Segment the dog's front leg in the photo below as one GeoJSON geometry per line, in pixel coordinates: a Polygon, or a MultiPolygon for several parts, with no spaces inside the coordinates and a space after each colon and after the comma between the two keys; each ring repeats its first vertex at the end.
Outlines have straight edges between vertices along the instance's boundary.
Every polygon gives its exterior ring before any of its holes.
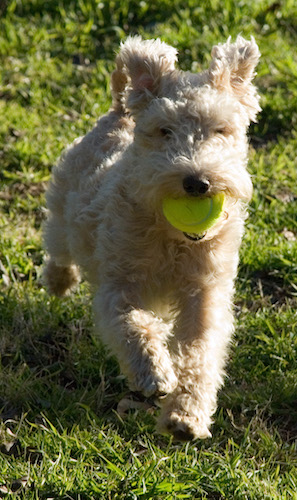
{"type": "Polygon", "coordinates": [[[175,371],[179,381],[176,390],[164,400],[162,411],[159,422],[159,429],[164,432],[172,433],[177,439],[186,440],[211,436],[209,429],[211,422],[211,417],[216,408],[217,391],[222,384],[223,380],[226,351],[233,329],[233,318],[230,307],[232,292],[232,282],[225,287],[212,288],[201,290],[196,296],[189,294],[187,300],[184,300],[176,326],[173,347],[173,357],[175,361],[175,371]]]}
{"type": "Polygon", "coordinates": [[[101,286],[95,297],[94,305],[97,325],[104,342],[117,357],[122,371],[127,378],[131,390],[142,392],[145,396],[156,395],[163,395],[171,393],[177,385],[177,381],[166,343],[169,332],[168,326],[151,312],[143,309],[138,293],[129,286],[120,288],[115,285],[107,284],[101,286]]]}

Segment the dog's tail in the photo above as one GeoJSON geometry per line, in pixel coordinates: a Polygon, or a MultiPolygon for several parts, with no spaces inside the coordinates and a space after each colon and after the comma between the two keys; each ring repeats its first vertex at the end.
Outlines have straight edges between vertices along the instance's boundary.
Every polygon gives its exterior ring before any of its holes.
{"type": "Polygon", "coordinates": [[[76,287],[80,280],[80,276],[78,268],[74,265],[65,266],[61,266],[57,265],[53,259],[49,259],[47,263],[44,270],[43,275],[43,280],[48,289],[49,293],[60,297],[69,294],[72,289],[76,287]]]}
{"type": "Polygon", "coordinates": [[[116,60],[116,68],[113,72],[111,76],[111,82],[112,104],[113,108],[118,112],[125,114],[126,111],[125,102],[126,97],[125,92],[128,82],[128,78],[126,73],[123,68],[123,64],[121,60],[119,54],[116,60]]]}

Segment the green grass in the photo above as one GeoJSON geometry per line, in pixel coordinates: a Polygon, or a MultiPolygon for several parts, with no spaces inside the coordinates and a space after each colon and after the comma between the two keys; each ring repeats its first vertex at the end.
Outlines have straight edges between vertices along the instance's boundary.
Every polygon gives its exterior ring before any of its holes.
{"type": "Polygon", "coordinates": [[[12,491],[25,499],[180,499],[297,499],[297,242],[297,176],[296,172],[297,126],[297,9],[295,0],[276,2],[272,0],[149,1],[129,0],[45,0],[8,0],[0,4],[0,320],[0,498],[10,497],[12,491]],[[228,365],[228,378],[221,392],[211,439],[184,446],[154,432],[155,413],[135,410],[124,421],[116,412],[117,404],[127,389],[114,359],[110,359],[93,334],[90,291],[83,282],[77,294],[64,300],[49,298],[40,281],[44,253],[41,242],[41,228],[44,217],[44,191],[53,164],[68,143],[91,128],[99,115],[107,111],[110,103],[109,78],[119,41],[131,33],[139,33],[148,38],[158,36],[179,49],[181,68],[194,71],[207,67],[212,45],[241,33],[244,37],[255,36],[262,54],[257,79],[263,109],[258,122],[250,128],[251,145],[249,166],[255,188],[242,249],[235,303],[237,327],[228,365]]]}

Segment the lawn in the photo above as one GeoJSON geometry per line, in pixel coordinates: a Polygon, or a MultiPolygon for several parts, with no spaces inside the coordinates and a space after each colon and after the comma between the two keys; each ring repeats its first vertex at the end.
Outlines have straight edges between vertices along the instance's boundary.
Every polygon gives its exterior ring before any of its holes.
{"type": "Polygon", "coordinates": [[[286,500],[297,499],[297,185],[296,161],[297,141],[297,3],[293,0],[278,2],[271,0],[174,0],[110,0],[4,0],[0,6],[0,357],[0,498],[10,498],[13,493],[20,498],[89,500],[96,499],[207,499],[286,500]],[[115,53],[121,40],[131,33],[140,33],[144,38],[159,37],[179,50],[180,68],[196,72],[208,66],[212,46],[240,33],[245,37],[254,36],[262,54],[256,80],[261,96],[262,112],[257,123],[250,128],[249,169],[253,177],[254,190],[242,248],[235,300],[236,330],[228,364],[228,377],[219,397],[212,438],[190,444],[180,444],[154,431],[156,408],[132,410],[125,419],[117,413],[117,406],[127,389],[115,360],[109,357],[94,333],[91,307],[92,295],[86,283],[81,284],[76,294],[63,300],[49,297],[41,281],[44,254],[41,235],[45,201],[44,194],[52,166],[67,144],[90,129],[101,114],[107,111],[111,100],[109,84],[115,53]]]}

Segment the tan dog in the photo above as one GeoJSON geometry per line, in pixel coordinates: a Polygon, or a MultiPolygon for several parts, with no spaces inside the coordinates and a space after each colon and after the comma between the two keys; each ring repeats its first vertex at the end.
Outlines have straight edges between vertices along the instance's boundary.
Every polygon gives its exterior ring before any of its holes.
{"type": "Polygon", "coordinates": [[[226,352],[233,331],[232,298],[245,217],[245,203],[252,195],[252,183],[246,170],[248,145],[246,134],[250,121],[255,119],[259,109],[258,96],[251,82],[260,55],[255,40],[247,41],[240,37],[233,44],[229,41],[213,48],[210,68],[199,75],[175,70],[176,50],[157,39],[144,41],[139,37],[133,37],[123,44],[116,60],[117,67],[112,76],[113,105],[109,113],[101,118],[91,132],[71,146],[55,168],[47,196],[49,213],[45,231],[45,244],[50,257],[44,272],[50,292],[63,296],[78,282],[78,265],[96,288],[94,306],[97,328],[102,338],[116,356],[132,390],[160,397],[161,411],[158,426],[160,431],[172,433],[176,438],[185,440],[210,436],[209,428],[216,405],[217,392],[223,381],[226,352]],[[223,217],[200,239],[177,230],[163,216],[162,203],[165,196],[210,196],[224,191],[226,198],[223,217]]]}

